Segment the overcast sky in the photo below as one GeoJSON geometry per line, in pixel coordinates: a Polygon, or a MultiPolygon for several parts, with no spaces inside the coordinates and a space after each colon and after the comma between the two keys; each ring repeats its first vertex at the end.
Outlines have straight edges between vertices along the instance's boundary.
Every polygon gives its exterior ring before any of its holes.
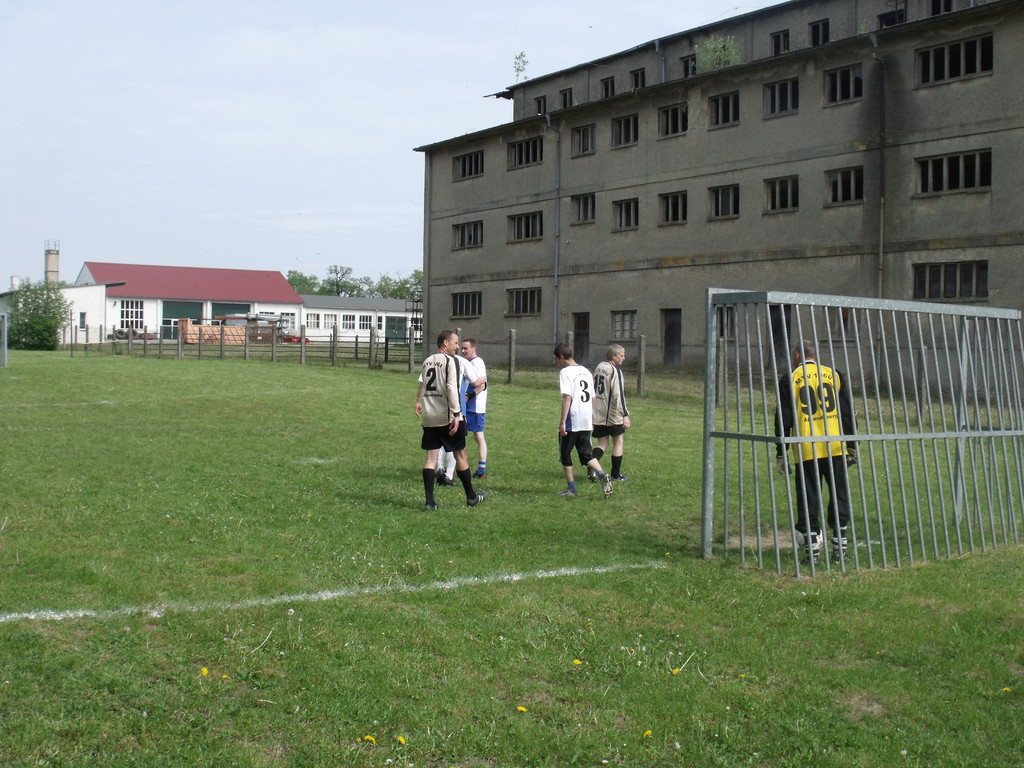
{"type": "Polygon", "coordinates": [[[412,148],[511,121],[511,102],[483,97],[515,83],[515,55],[525,52],[527,77],[536,77],[703,24],[776,4],[780,0],[756,0],[718,5],[701,0],[662,2],[607,0],[526,0],[510,3],[452,0],[354,2],[350,0],[0,0],[0,290],[7,290],[12,275],[41,280],[45,240],[60,241],[62,280],[73,282],[84,261],[292,270],[322,278],[331,264],[351,266],[356,276],[407,275],[422,266],[423,156],[412,148]]]}

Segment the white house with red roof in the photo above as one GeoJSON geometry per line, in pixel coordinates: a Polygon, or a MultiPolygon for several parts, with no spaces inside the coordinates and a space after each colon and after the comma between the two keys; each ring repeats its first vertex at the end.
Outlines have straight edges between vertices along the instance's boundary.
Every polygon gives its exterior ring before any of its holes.
{"type": "Polygon", "coordinates": [[[208,323],[215,317],[257,314],[279,316],[287,328],[296,328],[302,321],[303,300],[280,272],[221,268],[181,267],[95,262],[85,262],[74,284],[63,289],[72,306],[72,321],[79,341],[100,341],[120,329],[171,335],[181,318],[208,323]]]}

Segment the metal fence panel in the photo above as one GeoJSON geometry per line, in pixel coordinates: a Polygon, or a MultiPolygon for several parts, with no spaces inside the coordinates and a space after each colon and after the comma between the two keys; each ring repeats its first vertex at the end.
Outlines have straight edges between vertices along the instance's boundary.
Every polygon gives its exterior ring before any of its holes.
{"type": "MultiPolygon", "coordinates": [[[[704,479],[702,553],[709,558],[718,546],[723,555],[797,573],[827,569],[888,568],[1019,544],[1024,507],[1024,414],[1022,403],[1024,346],[1019,311],[776,292],[746,292],[712,289],[708,291],[706,345],[704,479]],[[791,450],[797,444],[849,444],[855,440],[859,462],[848,470],[829,468],[825,479],[831,486],[848,477],[851,517],[847,533],[849,548],[835,557],[825,545],[820,562],[802,563],[803,544],[798,529],[800,501],[807,498],[807,481],[799,471],[785,477],[776,472],[776,451],[780,445],[792,472],[791,450]],[[832,434],[779,436],[777,408],[780,396],[793,399],[791,349],[807,340],[819,362],[835,369],[852,394],[856,436],[832,434]]],[[[818,512],[822,530],[829,517],[823,499],[818,512]]]]}

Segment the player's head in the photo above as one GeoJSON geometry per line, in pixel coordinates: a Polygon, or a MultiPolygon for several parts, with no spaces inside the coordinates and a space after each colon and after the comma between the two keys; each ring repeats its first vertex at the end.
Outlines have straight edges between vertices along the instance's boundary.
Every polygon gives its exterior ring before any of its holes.
{"type": "Polygon", "coordinates": [[[477,356],[476,351],[476,343],[475,339],[467,338],[461,342],[461,354],[469,360],[473,360],[477,356]]]}
{"type": "Polygon", "coordinates": [[[453,349],[458,347],[459,336],[457,332],[452,330],[443,330],[438,334],[437,341],[438,349],[450,353],[453,349]]]}
{"type": "Polygon", "coordinates": [[[815,346],[810,340],[804,340],[792,348],[791,353],[794,365],[798,365],[807,361],[814,361],[816,358],[815,346]]]}
{"type": "Polygon", "coordinates": [[[621,345],[615,344],[610,344],[606,350],[606,360],[611,362],[617,366],[619,366],[624,362],[625,356],[625,349],[621,345]]]}
{"type": "Polygon", "coordinates": [[[553,354],[556,362],[563,363],[573,360],[574,355],[574,351],[571,345],[564,343],[560,343],[554,347],[553,354]]]}

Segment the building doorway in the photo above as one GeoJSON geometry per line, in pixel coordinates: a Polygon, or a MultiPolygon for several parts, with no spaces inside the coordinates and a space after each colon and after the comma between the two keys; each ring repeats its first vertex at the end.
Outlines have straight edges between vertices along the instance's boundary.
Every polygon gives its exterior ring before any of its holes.
{"type": "Polygon", "coordinates": [[[573,313],[574,360],[581,365],[588,365],[590,340],[590,313],[573,313]]]}
{"type": "Polygon", "coordinates": [[[681,309],[661,309],[662,346],[663,354],[663,364],[667,366],[678,365],[681,361],[682,325],[681,309]]]}

